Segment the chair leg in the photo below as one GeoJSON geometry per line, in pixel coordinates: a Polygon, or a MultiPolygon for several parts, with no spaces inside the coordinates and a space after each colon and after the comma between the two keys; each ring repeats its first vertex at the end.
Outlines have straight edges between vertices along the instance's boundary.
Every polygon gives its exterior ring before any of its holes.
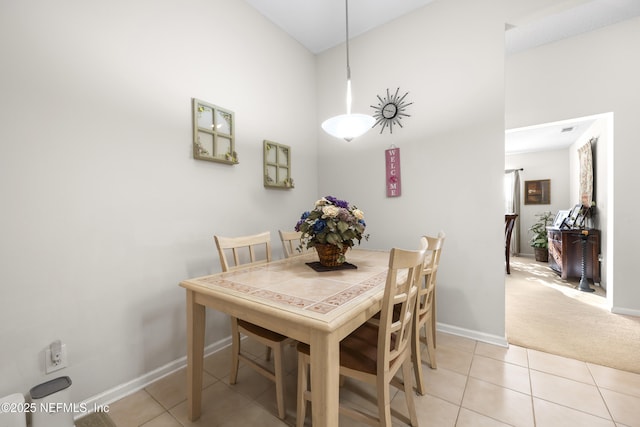
{"type": "Polygon", "coordinates": [[[431,325],[433,341],[433,347],[436,348],[436,325],[437,313],[436,300],[437,302],[436,295],[436,291],[437,287],[434,287],[433,292],[433,299],[431,313],[431,325]]]}
{"type": "Polygon", "coordinates": [[[433,321],[429,319],[425,326],[426,326],[426,341],[427,349],[429,357],[429,361],[431,369],[437,369],[436,355],[435,346],[435,336],[434,329],[432,326],[433,321]]]}
{"type": "Polygon", "coordinates": [[[279,418],[284,419],[286,414],[285,412],[284,393],[284,376],[283,353],[283,343],[279,343],[273,348],[274,358],[274,370],[275,374],[276,394],[278,413],[279,418]]]}
{"type": "Polygon", "coordinates": [[[308,369],[309,367],[306,355],[302,353],[298,353],[298,370],[297,393],[297,404],[296,423],[296,427],[303,427],[305,422],[307,400],[305,396],[308,391],[308,369]]]}
{"type": "Polygon", "coordinates": [[[232,352],[231,369],[229,381],[230,384],[236,384],[239,365],[240,343],[240,335],[238,327],[237,318],[231,316],[232,342],[232,352]]]}
{"type": "Polygon", "coordinates": [[[408,409],[411,422],[411,426],[418,427],[418,423],[416,410],[415,405],[413,398],[413,388],[411,376],[411,365],[407,358],[403,363],[402,367],[403,373],[404,389],[405,397],[408,409]]]}
{"type": "Polygon", "coordinates": [[[423,374],[422,368],[421,353],[421,346],[420,331],[421,327],[418,323],[420,322],[414,322],[412,328],[413,336],[411,342],[412,347],[411,354],[411,358],[414,370],[417,392],[421,395],[425,394],[423,374]]]}
{"type": "Polygon", "coordinates": [[[391,414],[390,382],[385,375],[379,374],[376,379],[377,389],[378,410],[379,424],[382,427],[392,427],[391,414]]]}

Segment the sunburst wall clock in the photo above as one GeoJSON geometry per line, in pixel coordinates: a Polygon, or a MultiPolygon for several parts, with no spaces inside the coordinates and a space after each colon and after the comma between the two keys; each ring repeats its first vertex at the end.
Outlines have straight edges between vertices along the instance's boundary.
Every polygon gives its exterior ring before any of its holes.
{"type": "Polygon", "coordinates": [[[371,105],[374,110],[374,114],[373,115],[376,120],[373,126],[380,125],[381,127],[380,133],[382,133],[387,127],[392,134],[394,124],[403,128],[401,121],[403,117],[409,117],[411,116],[405,113],[406,108],[413,103],[405,100],[408,94],[408,92],[401,96],[399,96],[399,87],[392,96],[388,88],[386,92],[386,96],[382,97],[377,95],[379,102],[377,106],[371,105]]]}

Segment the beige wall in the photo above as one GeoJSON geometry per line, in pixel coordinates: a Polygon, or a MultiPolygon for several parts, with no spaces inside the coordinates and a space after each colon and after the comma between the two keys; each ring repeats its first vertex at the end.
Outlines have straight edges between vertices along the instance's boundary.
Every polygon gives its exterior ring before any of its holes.
{"type": "Polygon", "coordinates": [[[571,208],[569,192],[570,184],[569,161],[569,151],[566,149],[510,155],[505,156],[505,169],[523,169],[520,173],[521,202],[519,219],[520,245],[520,254],[533,256],[534,252],[530,244],[530,239],[532,235],[528,230],[538,219],[535,214],[551,211],[554,215],[560,210],[571,208]],[[551,185],[550,205],[538,205],[524,204],[524,190],[525,180],[551,179],[551,185]]]}
{"type": "MultiPolygon", "coordinates": [[[[426,233],[434,235],[443,230],[447,235],[438,278],[438,321],[441,329],[492,342],[506,343],[504,321],[503,177],[504,159],[504,17],[500,16],[498,1],[491,4],[469,0],[437,1],[436,2],[353,40],[350,46],[354,96],[354,112],[373,112],[369,106],[377,103],[376,96],[399,88],[415,104],[408,106],[403,128],[381,134],[378,127],[348,144],[323,134],[319,136],[318,155],[321,193],[338,195],[354,202],[365,211],[371,238],[367,245],[374,248],[401,247],[417,247],[419,236],[426,233]],[[386,198],[384,151],[393,144],[401,151],[402,197],[386,198]]],[[[340,47],[318,55],[318,111],[321,119],[343,111],[344,87],[344,49],[340,47]]]]}
{"type": "MultiPolygon", "coordinates": [[[[58,1],[0,1],[0,191],[2,203],[0,217],[0,397],[15,392],[27,393],[30,387],[60,375],[69,375],[73,380],[72,398],[79,401],[139,378],[160,369],[171,369],[186,353],[184,293],[178,281],[220,270],[212,237],[216,233],[240,234],[270,230],[276,242],[278,228],[293,228],[299,213],[317,193],[316,155],[315,58],[243,1],[191,0],[186,2],[128,1],[91,2],[71,0],[58,1]],[[233,166],[193,160],[191,149],[191,101],[192,96],[235,111],[239,165],[233,166]],[[266,190],[262,182],[262,145],[264,138],[292,146],[294,190],[266,190]],[[68,345],[69,368],[49,375],[44,374],[44,351],[55,338],[68,345]]],[[[230,333],[226,316],[210,311],[207,344],[223,341],[230,333]]],[[[281,256],[280,244],[275,244],[274,256],[281,256]]]]}

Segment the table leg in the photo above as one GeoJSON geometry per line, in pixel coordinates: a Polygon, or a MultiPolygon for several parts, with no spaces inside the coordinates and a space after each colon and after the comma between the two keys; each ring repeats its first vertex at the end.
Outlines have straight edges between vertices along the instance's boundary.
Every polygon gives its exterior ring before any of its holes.
{"type": "Polygon", "coordinates": [[[320,332],[318,332],[312,335],[310,344],[312,412],[312,425],[315,427],[333,427],[338,425],[339,417],[339,342],[334,335],[320,332]]]}
{"type": "Polygon", "coordinates": [[[205,306],[195,303],[195,291],[187,290],[187,305],[186,309],[187,313],[187,395],[188,417],[190,421],[195,421],[200,417],[201,413],[202,390],[203,378],[204,350],[205,314],[205,306]]]}

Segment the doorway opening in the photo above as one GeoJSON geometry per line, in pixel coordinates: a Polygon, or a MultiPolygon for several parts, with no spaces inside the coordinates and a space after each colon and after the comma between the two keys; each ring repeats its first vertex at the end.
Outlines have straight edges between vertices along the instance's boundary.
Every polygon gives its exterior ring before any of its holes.
{"type": "MultiPolygon", "coordinates": [[[[613,184],[612,152],[613,148],[613,112],[508,130],[505,134],[505,170],[518,170],[521,196],[516,207],[519,211],[517,227],[520,234],[519,245],[512,245],[511,270],[520,273],[520,280],[523,272],[527,275],[526,280],[556,291],[556,295],[571,298],[575,301],[589,299],[591,304],[590,309],[597,305],[599,310],[610,312],[613,305],[612,252],[613,218],[612,206],[613,184]],[[580,160],[577,150],[588,142],[592,142],[593,166],[593,200],[595,204],[595,214],[588,225],[600,231],[600,246],[597,258],[600,266],[600,283],[590,282],[590,286],[599,291],[589,295],[576,290],[580,277],[564,280],[545,264],[533,260],[534,250],[531,246],[529,229],[536,221],[536,214],[550,210],[554,216],[561,210],[570,210],[580,202],[580,160]],[[525,204],[524,190],[526,181],[550,180],[550,198],[547,204],[525,204]]],[[[564,322],[559,318],[557,324],[560,329],[564,328],[566,333],[576,326],[564,322]]],[[[507,295],[506,304],[519,304],[509,292],[513,289],[506,289],[507,295]]],[[[543,304],[536,308],[541,314],[550,311],[543,304]]],[[[509,286],[511,280],[516,280],[513,274],[507,276],[505,286],[509,286]]],[[[517,321],[510,322],[507,315],[507,330],[512,329],[517,321]]],[[[539,347],[536,342],[528,342],[526,346],[534,348],[539,347]]],[[[562,317],[557,313],[548,312],[549,317],[562,317]]],[[[515,307],[506,306],[507,313],[515,307]]],[[[534,298],[533,296],[519,295],[524,298],[534,298]]]]}

